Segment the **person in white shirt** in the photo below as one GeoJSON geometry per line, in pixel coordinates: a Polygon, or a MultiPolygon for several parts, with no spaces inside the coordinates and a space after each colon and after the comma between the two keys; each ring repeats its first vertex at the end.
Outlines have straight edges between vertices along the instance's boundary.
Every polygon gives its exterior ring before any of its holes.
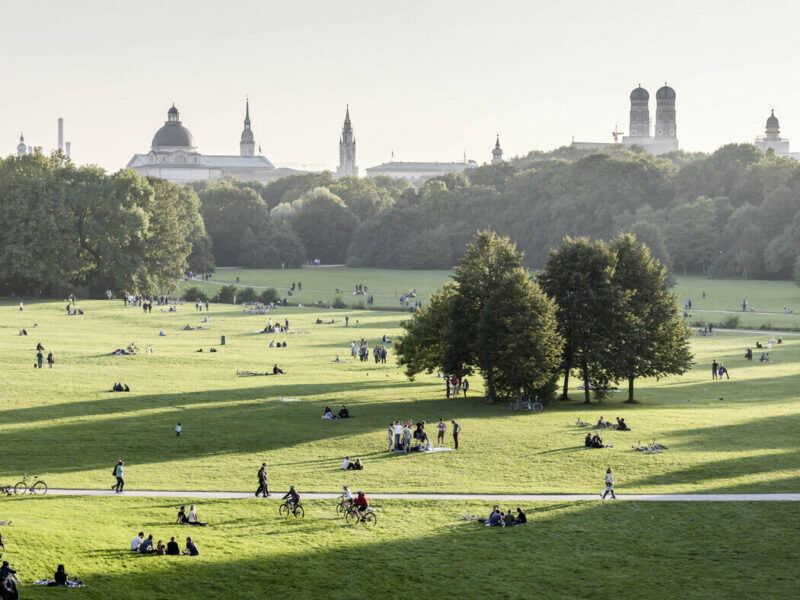
{"type": "Polygon", "coordinates": [[[344,503],[348,503],[351,507],[353,505],[354,498],[346,483],[343,487],[343,493],[339,497],[344,503]]]}
{"type": "Polygon", "coordinates": [[[610,491],[612,499],[616,499],[614,489],[612,471],[611,466],[607,470],[605,477],[605,492],[601,495],[601,499],[605,499],[606,496],[610,491]]]}
{"type": "Polygon", "coordinates": [[[395,421],[393,427],[395,438],[395,450],[399,450],[402,448],[401,443],[401,436],[404,428],[400,425],[399,421],[395,421]]]}
{"type": "Polygon", "coordinates": [[[189,525],[200,526],[206,526],[209,524],[198,521],[197,512],[194,504],[191,504],[189,509],[188,516],[188,521],[189,525]]]}
{"type": "Polygon", "coordinates": [[[176,436],[180,436],[181,434],[182,429],[181,422],[178,422],[178,423],[175,428],[176,436]]]}
{"type": "Polygon", "coordinates": [[[342,468],[343,470],[347,470],[351,468],[351,463],[350,458],[348,455],[344,460],[342,464],[342,468]]]}
{"type": "Polygon", "coordinates": [[[138,551],[141,544],[142,544],[144,532],[140,532],[132,539],[130,547],[131,551],[138,551]]]}

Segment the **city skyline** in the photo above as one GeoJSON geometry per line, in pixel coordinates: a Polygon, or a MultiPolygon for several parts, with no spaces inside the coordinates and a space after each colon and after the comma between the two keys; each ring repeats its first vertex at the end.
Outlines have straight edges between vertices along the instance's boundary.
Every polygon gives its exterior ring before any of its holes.
{"type": "Polygon", "coordinates": [[[769,9],[718,2],[677,2],[659,16],[633,2],[620,2],[613,9],[575,0],[541,8],[515,1],[492,7],[471,1],[458,6],[412,2],[375,11],[367,3],[353,2],[342,8],[312,1],[267,9],[263,4],[240,2],[223,12],[206,2],[159,4],[147,1],[109,13],[100,2],[85,0],[68,5],[54,4],[44,11],[22,4],[4,8],[0,47],[11,57],[3,71],[8,90],[0,116],[3,155],[13,154],[21,130],[27,143],[49,150],[57,147],[57,119],[62,116],[76,163],[95,163],[113,172],[124,166],[132,153],[147,151],[166,110],[174,101],[203,154],[238,154],[244,101],[248,96],[256,145],[275,164],[336,170],[344,109],[349,103],[361,170],[391,160],[460,160],[463,156],[488,163],[498,131],[506,158],[569,144],[571,140],[611,141],[615,125],[627,134],[630,90],[640,84],[652,94],[666,82],[676,90],[681,149],[710,151],[728,142],[750,142],[763,133],[771,108],[781,120],[781,135],[790,139],[800,132],[800,83],[781,75],[791,72],[791,38],[780,33],[800,23],[800,8],[783,2],[780,23],[774,23],[769,9]],[[721,31],[714,14],[726,11],[726,28],[721,31]],[[760,36],[769,44],[741,43],[760,36]]]}

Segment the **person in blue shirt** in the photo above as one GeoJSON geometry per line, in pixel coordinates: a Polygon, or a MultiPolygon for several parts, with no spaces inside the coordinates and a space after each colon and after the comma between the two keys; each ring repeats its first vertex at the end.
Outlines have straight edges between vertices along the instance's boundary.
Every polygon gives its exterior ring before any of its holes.
{"type": "Polygon", "coordinates": [[[119,460],[114,470],[114,475],[116,478],[116,484],[110,488],[118,493],[122,493],[124,486],[123,472],[124,474],[124,462],[121,460],[119,460]]]}
{"type": "Polygon", "coordinates": [[[193,556],[199,555],[199,551],[192,539],[192,537],[187,537],[186,542],[186,551],[182,554],[193,556]]]}
{"type": "Polygon", "coordinates": [[[281,499],[288,500],[287,504],[288,504],[290,509],[299,503],[300,497],[293,484],[292,486],[291,484],[289,492],[281,499]]]}
{"type": "Polygon", "coordinates": [[[139,552],[145,554],[153,551],[154,547],[153,536],[154,535],[150,534],[147,539],[143,540],[142,544],[139,547],[139,552]]]}

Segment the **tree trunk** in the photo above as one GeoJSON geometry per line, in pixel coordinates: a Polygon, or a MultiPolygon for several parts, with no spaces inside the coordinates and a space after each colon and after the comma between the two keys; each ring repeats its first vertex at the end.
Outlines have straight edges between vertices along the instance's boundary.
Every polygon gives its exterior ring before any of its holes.
{"type": "Polygon", "coordinates": [[[588,375],[588,366],[586,360],[584,360],[582,366],[583,371],[584,387],[584,393],[585,397],[584,404],[590,404],[590,391],[588,375]]]}
{"type": "Polygon", "coordinates": [[[625,403],[635,403],[634,394],[634,385],[635,377],[632,375],[628,377],[628,398],[625,403]]]}
{"type": "Polygon", "coordinates": [[[486,401],[491,404],[494,404],[495,399],[494,384],[494,380],[492,371],[491,369],[487,371],[487,396],[486,401]]]}
{"type": "Polygon", "coordinates": [[[570,367],[565,367],[563,391],[562,395],[561,400],[569,400],[568,393],[569,385],[570,367]]]}

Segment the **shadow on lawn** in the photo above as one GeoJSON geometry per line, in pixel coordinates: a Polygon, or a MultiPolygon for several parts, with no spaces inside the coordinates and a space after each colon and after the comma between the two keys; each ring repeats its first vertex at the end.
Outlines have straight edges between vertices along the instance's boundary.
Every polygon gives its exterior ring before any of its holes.
{"type": "MultiPolygon", "coordinates": [[[[412,514],[393,505],[380,512],[375,530],[333,518],[314,518],[313,514],[329,510],[326,504],[308,503],[306,521],[290,519],[259,530],[256,518],[251,532],[235,530],[242,537],[242,556],[216,545],[219,533],[212,528],[192,532],[201,553],[198,557],[143,557],[126,550],[88,550],[87,555],[101,558],[93,566],[105,572],[80,574],[86,584],[80,596],[87,598],[270,598],[388,598],[399,589],[404,597],[425,596],[432,588],[446,588],[446,597],[523,599],[536,598],[597,598],[597,577],[602,576],[603,596],[623,599],[682,597],[686,589],[696,598],[756,597],[791,598],[795,592],[788,559],[800,550],[797,535],[786,539],[781,520],[753,519],[748,505],[678,505],[666,503],[608,503],[576,506],[564,504],[529,511],[529,524],[511,529],[488,528],[479,523],[458,521],[452,513],[465,508],[485,516],[492,503],[440,508],[424,502],[412,514]],[[262,536],[276,546],[252,545],[262,536]],[[769,549],[781,544],[779,556],[769,549]],[[601,534],[604,543],[590,543],[601,534]]],[[[225,512],[227,504],[210,501],[203,508],[225,512]]],[[[186,539],[181,530],[181,547],[186,539]]]]}

